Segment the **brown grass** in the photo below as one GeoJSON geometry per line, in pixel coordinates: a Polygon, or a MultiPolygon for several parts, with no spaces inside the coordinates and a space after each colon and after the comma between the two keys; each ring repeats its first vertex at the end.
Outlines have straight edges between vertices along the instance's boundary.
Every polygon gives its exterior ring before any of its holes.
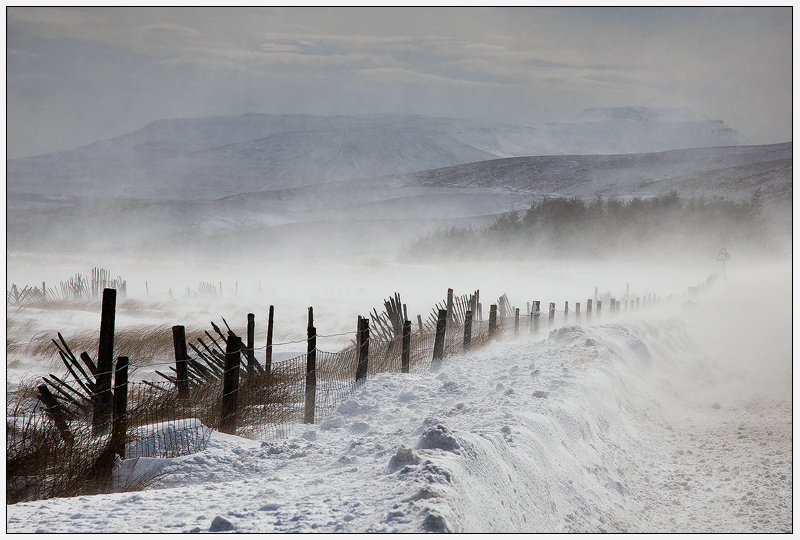
{"type": "MultiPolygon", "coordinates": [[[[196,419],[207,428],[219,430],[221,422],[222,380],[190,384],[190,399],[180,399],[174,385],[165,382],[154,385],[130,384],[125,427],[119,435],[92,437],[89,418],[81,418],[79,410],[71,410],[78,419],[71,422],[72,440],[60,433],[48,418],[32,411],[41,409],[37,396],[38,378],[21,383],[7,398],[8,418],[20,418],[7,424],[7,503],[53,497],[64,497],[105,492],[111,489],[115,450],[122,445],[140,445],[159,437],[158,444],[147,448],[161,457],[174,457],[202,450],[207,442],[208,432],[188,424],[181,428],[181,421],[196,419]],[[176,426],[173,438],[154,431],[168,423],[176,426]]],[[[307,358],[302,357],[275,364],[271,373],[258,372],[249,374],[241,367],[236,424],[236,435],[254,438],[266,435],[278,425],[302,420],[307,358]]],[[[158,325],[141,325],[116,329],[114,356],[127,355],[134,367],[174,362],[172,328],[158,325]]],[[[354,344],[337,353],[318,353],[317,374],[318,388],[325,387],[325,395],[317,394],[317,409],[322,412],[340,402],[354,382],[358,353],[354,344]]],[[[389,342],[374,340],[370,343],[369,374],[401,371],[402,339],[389,342]]],[[[414,372],[430,368],[434,334],[428,332],[412,334],[411,367],[414,372]]],[[[76,356],[85,350],[95,358],[99,331],[84,331],[65,337],[76,356]]],[[[25,352],[42,356],[58,354],[51,336],[39,335],[25,347],[25,352]]],[[[444,353],[446,358],[463,352],[463,327],[456,331],[448,330],[444,353]]],[[[134,490],[155,486],[165,478],[159,472],[138,479],[122,488],[134,490]]],[[[489,342],[486,323],[473,324],[471,347],[476,349],[489,342]]],[[[128,309],[145,310],[151,305],[127,300],[128,309]]],[[[187,342],[195,342],[204,332],[187,332],[187,342]]],[[[18,351],[24,346],[10,339],[6,347],[18,351]]],[[[499,325],[498,336],[504,330],[499,325]]]]}
{"type": "MultiPolygon", "coordinates": [[[[114,329],[114,357],[121,356],[128,356],[130,364],[133,368],[139,368],[161,363],[168,363],[174,360],[174,347],[171,327],[162,325],[142,325],[114,329]]],[[[70,348],[76,356],[85,350],[96,361],[99,338],[99,330],[87,330],[64,336],[70,348]]],[[[58,339],[56,334],[35,336],[25,348],[25,352],[34,356],[44,357],[55,356],[55,362],[51,365],[61,365],[57,349],[51,340],[58,339]]],[[[186,342],[193,342],[199,337],[206,337],[202,331],[187,331],[186,342]]]]}

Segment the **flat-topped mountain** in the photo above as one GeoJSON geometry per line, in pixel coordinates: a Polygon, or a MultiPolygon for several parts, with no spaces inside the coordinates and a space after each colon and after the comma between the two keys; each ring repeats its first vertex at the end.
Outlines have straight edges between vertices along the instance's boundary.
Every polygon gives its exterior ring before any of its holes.
{"type": "Polygon", "coordinates": [[[7,191],[11,194],[32,194],[53,197],[167,199],[210,199],[248,192],[286,189],[339,181],[411,173],[500,158],[555,155],[626,154],[703,147],[747,145],[746,139],[721,121],[696,118],[686,109],[617,108],[587,110],[569,121],[520,126],[455,119],[400,115],[332,116],[247,114],[233,117],[163,120],[152,123],[135,132],[59,153],[7,161],[7,191]]]}

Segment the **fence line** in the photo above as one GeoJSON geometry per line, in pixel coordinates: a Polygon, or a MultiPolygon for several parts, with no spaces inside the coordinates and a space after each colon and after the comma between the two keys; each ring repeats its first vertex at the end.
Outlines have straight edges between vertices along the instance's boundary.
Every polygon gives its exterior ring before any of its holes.
{"type": "Polygon", "coordinates": [[[40,387],[39,407],[9,413],[7,448],[7,503],[78,494],[106,492],[119,488],[111,474],[117,454],[125,458],[148,457],[175,457],[203,450],[213,430],[226,431],[247,438],[263,440],[286,434],[289,426],[326,417],[361,383],[359,372],[364,361],[366,378],[385,372],[422,373],[436,368],[441,360],[481,346],[502,334],[539,333],[556,324],[588,324],[604,321],[624,310],[637,310],[666,300],[625,295],[622,302],[602,297],[587,300],[585,313],[580,312],[580,303],[557,310],[552,302],[548,314],[542,313],[539,301],[526,302],[526,311],[513,307],[505,294],[491,305],[489,321],[483,319],[479,291],[456,298],[450,289],[446,300],[436,305],[437,316],[411,332],[404,348],[403,329],[412,325],[398,294],[385,303],[386,311],[363,321],[368,329],[369,341],[361,343],[358,331],[317,337],[309,309],[309,339],[271,344],[271,331],[265,347],[256,347],[248,336],[248,347],[228,328],[228,335],[212,322],[217,337],[206,331],[209,343],[197,338],[202,347],[190,345],[194,355],[188,355],[183,327],[173,327],[174,335],[184,336],[182,348],[176,337],[173,376],[157,371],[164,381],[127,383],[127,356],[125,360],[125,406],[116,405],[110,417],[97,416],[98,396],[104,390],[98,380],[108,378],[114,370],[98,370],[87,353],[80,354],[85,370],[59,333],[59,352],[78,386],[54,376],[40,387]],[[335,353],[310,345],[307,352],[279,362],[269,360],[272,346],[296,343],[316,343],[316,338],[350,336],[357,338],[350,345],[335,353]],[[253,351],[266,349],[268,356],[264,366],[254,359],[253,351]],[[442,343],[437,344],[437,327],[445,329],[442,343]],[[238,359],[233,365],[227,361],[233,352],[238,359]],[[313,381],[311,400],[309,405],[309,381],[313,381]],[[229,343],[239,343],[232,352],[229,343]]]}

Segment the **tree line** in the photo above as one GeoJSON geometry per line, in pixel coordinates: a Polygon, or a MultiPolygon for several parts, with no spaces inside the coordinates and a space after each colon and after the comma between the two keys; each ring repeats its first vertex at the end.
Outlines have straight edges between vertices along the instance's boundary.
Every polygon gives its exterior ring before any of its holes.
{"type": "Polygon", "coordinates": [[[697,197],[683,199],[674,191],[668,194],[651,198],[633,198],[627,201],[598,197],[588,202],[577,198],[545,198],[532,204],[527,211],[504,213],[486,228],[453,228],[438,231],[417,240],[409,246],[410,255],[423,259],[456,258],[523,258],[531,256],[588,259],[629,255],[633,258],[648,254],[656,257],[694,254],[704,256],[708,251],[719,250],[719,246],[735,246],[751,250],[767,250],[768,229],[762,216],[762,204],[758,192],[746,201],[738,202],[718,197],[713,198],[697,197]]]}

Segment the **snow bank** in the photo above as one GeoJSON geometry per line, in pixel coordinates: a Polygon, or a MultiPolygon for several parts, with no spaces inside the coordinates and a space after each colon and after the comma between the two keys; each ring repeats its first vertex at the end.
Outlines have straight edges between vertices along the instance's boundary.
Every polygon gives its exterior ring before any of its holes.
{"type": "MultiPolygon", "coordinates": [[[[750,298],[723,286],[692,310],[679,307],[645,316],[635,311],[612,322],[585,327],[568,326],[521,339],[496,342],[467,355],[448,359],[437,373],[382,374],[369,379],[317,425],[293,425],[286,439],[258,442],[213,432],[204,451],[168,460],[125,460],[119,470],[157,475],[160,488],[137,492],[22,503],[8,507],[8,532],[425,532],[791,532],[792,510],[790,303],[784,302],[760,319],[731,308],[750,298]]],[[[753,296],[770,303],[773,299],[754,289],[753,296]]],[[[790,284],[782,274],[774,281],[790,284]]]]}

